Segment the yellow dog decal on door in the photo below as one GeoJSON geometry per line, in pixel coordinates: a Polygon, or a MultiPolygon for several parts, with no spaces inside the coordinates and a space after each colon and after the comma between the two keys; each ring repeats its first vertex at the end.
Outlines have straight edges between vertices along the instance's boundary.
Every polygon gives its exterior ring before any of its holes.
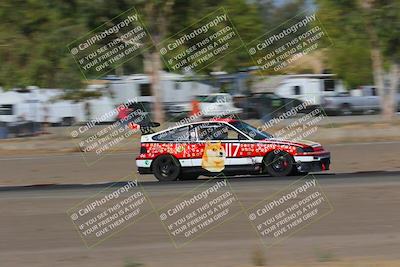
{"type": "Polygon", "coordinates": [[[214,143],[207,142],[205,146],[204,151],[202,157],[202,168],[203,168],[211,172],[218,172],[222,171],[225,167],[225,161],[226,155],[225,150],[221,143],[222,142],[214,143]]]}

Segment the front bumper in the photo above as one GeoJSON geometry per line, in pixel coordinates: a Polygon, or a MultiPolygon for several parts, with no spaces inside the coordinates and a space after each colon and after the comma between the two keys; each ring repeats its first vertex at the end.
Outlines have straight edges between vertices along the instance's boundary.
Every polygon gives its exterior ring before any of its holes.
{"type": "Polygon", "coordinates": [[[141,174],[152,174],[152,172],[151,168],[147,167],[138,167],[138,173],[141,174]]]}
{"type": "Polygon", "coordinates": [[[309,155],[305,156],[294,156],[295,161],[296,165],[298,171],[303,172],[316,172],[329,170],[331,161],[330,158],[330,154],[326,154],[328,155],[318,156],[309,155]]]}
{"type": "Polygon", "coordinates": [[[148,159],[138,159],[137,157],[136,161],[136,165],[138,169],[138,173],[141,174],[151,174],[152,172],[151,168],[152,160],[148,159]]]}

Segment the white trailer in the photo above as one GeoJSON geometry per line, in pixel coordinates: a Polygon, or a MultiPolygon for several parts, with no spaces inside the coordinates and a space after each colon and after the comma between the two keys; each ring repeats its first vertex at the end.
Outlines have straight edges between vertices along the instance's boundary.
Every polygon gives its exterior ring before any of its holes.
{"type": "MultiPolygon", "coordinates": [[[[195,80],[188,80],[186,76],[172,73],[162,72],[160,73],[161,81],[161,100],[165,105],[172,104],[190,102],[197,95],[207,95],[216,92],[215,88],[207,84],[202,83],[195,80]]],[[[154,99],[151,93],[149,76],[144,74],[134,74],[136,75],[123,76],[119,77],[115,76],[110,76],[105,79],[109,81],[109,88],[116,104],[121,104],[131,100],[135,99],[139,102],[153,102],[154,99]]]]}
{"type": "Polygon", "coordinates": [[[323,98],[326,96],[332,96],[345,91],[343,84],[340,80],[336,80],[334,74],[300,74],[298,75],[287,75],[280,84],[276,87],[275,92],[278,95],[287,98],[291,98],[300,100],[304,102],[306,101],[313,102],[315,106],[320,106],[323,102],[323,98]]]}
{"type": "Polygon", "coordinates": [[[326,96],[332,96],[338,93],[346,91],[342,81],[335,79],[335,74],[299,74],[297,75],[289,75],[273,76],[257,81],[253,88],[253,92],[257,93],[268,92],[273,92],[279,96],[287,98],[297,99],[304,102],[314,103],[315,106],[321,106],[323,103],[323,98],[326,96]]]}
{"type": "Polygon", "coordinates": [[[104,96],[96,99],[85,100],[85,102],[76,102],[69,100],[63,100],[60,98],[65,92],[59,89],[42,89],[36,88],[27,90],[11,91],[0,93],[0,121],[7,122],[27,121],[38,122],[45,122],[54,124],[69,125],[76,123],[80,123],[95,119],[102,118],[102,122],[114,122],[116,118],[101,116],[114,109],[113,101],[109,97],[104,96]]]}

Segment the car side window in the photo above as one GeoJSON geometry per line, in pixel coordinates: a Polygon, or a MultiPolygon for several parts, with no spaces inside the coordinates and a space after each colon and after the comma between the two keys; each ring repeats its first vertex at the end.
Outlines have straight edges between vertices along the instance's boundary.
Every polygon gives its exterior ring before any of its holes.
{"type": "Polygon", "coordinates": [[[198,126],[197,128],[198,138],[203,141],[206,140],[216,140],[214,141],[223,140],[242,140],[247,139],[246,137],[231,127],[225,124],[219,123],[214,123],[210,124],[203,124],[198,126]]]}
{"type": "Polygon", "coordinates": [[[221,103],[227,103],[228,101],[227,97],[225,96],[218,96],[216,102],[221,103]]]}
{"type": "Polygon", "coordinates": [[[178,128],[167,131],[154,136],[153,139],[159,141],[178,141],[176,142],[183,141],[188,141],[191,139],[191,135],[189,133],[189,126],[185,126],[178,128]]]}

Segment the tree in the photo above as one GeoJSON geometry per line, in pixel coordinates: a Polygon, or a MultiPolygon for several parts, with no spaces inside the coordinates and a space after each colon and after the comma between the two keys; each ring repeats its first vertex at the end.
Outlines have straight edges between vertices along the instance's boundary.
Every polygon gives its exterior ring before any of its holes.
{"type": "MultiPolygon", "coordinates": [[[[154,42],[154,46],[142,54],[120,65],[109,68],[110,72],[119,75],[145,71],[150,74],[152,91],[156,99],[155,108],[155,119],[163,122],[161,99],[161,93],[159,72],[165,68],[156,47],[162,41],[187,27],[206,15],[221,7],[225,8],[244,41],[248,42],[263,34],[263,27],[257,6],[246,0],[225,0],[221,1],[209,0],[196,1],[192,0],[139,0],[93,1],[80,0],[64,1],[38,0],[24,1],[20,0],[2,0],[0,5],[0,85],[8,88],[16,86],[36,85],[40,87],[79,88],[83,77],[67,48],[67,45],[101,25],[108,22],[126,10],[135,7],[142,19],[154,42]]],[[[252,64],[246,49],[242,47],[233,53],[228,54],[209,67],[205,68],[204,73],[216,69],[221,69],[229,71],[237,70],[240,66],[252,64]]],[[[242,46],[242,40],[238,38],[234,41],[242,46]]],[[[89,73],[88,78],[94,78],[95,73],[89,73]]]]}
{"type": "Polygon", "coordinates": [[[400,38],[399,34],[400,30],[400,2],[395,0],[383,0],[379,1],[373,0],[359,0],[359,4],[364,12],[366,29],[371,46],[371,57],[373,65],[373,71],[374,79],[381,96],[382,109],[384,118],[388,120],[393,119],[396,109],[396,92],[398,87],[400,74],[400,38]],[[386,60],[386,68],[384,67],[385,62],[386,60]]]}
{"type": "MultiPolygon", "coordinates": [[[[145,1],[144,8],[144,13],[147,18],[151,18],[151,20],[146,19],[148,30],[151,32],[153,40],[156,44],[160,43],[166,36],[170,20],[168,19],[171,17],[175,0],[169,0],[165,1],[145,1]]],[[[160,73],[162,69],[161,57],[156,47],[152,47],[144,56],[144,71],[150,75],[151,87],[152,94],[155,99],[154,105],[155,121],[163,123],[165,118],[162,100],[162,93],[160,73]]]]}
{"type": "Polygon", "coordinates": [[[400,2],[395,0],[359,0],[339,1],[317,0],[319,16],[329,35],[333,40],[333,45],[329,53],[329,59],[330,67],[342,77],[348,85],[352,86],[363,85],[367,84],[373,80],[381,98],[381,108],[384,119],[389,120],[394,117],[395,105],[395,94],[398,87],[399,78],[400,38],[399,34],[400,30],[399,22],[400,20],[400,2]]]}
{"type": "MultiPolygon", "coordinates": [[[[86,30],[70,16],[65,16],[65,11],[62,2],[54,4],[50,1],[42,1],[38,0],[26,1],[19,1],[3,0],[0,5],[0,40],[2,40],[0,46],[0,84],[7,88],[18,86],[36,85],[42,87],[79,87],[81,84],[81,78],[79,70],[73,60],[67,53],[65,40],[74,35],[86,30]]],[[[73,12],[66,12],[73,14],[73,12]]]]}
{"type": "MultiPolygon", "coordinates": [[[[195,23],[200,19],[222,6],[226,8],[229,16],[237,26],[240,33],[243,32],[242,38],[249,41],[262,33],[262,28],[256,8],[242,0],[227,0],[217,3],[214,1],[206,0],[201,2],[192,0],[174,0],[162,1],[154,0],[144,2],[142,8],[145,23],[156,45],[172,35],[195,23]]],[[[154,108],[156,121],[163,122],[164,118],[162,103],[162,88],[160,88],[160,72],[163,68],[160,54],[158,50],[154,48],[144,55],[144,67],[146,72],[150,74],[152,91],[156,101],[154,108]]],[[[221,69],[230,70],[243,64],[251,63],[246,50],[243,46],[242,49],[234,53],[229,54],[211,66],[204,69],[205,72],[210,71],[214,68],[221,69]]],[[[234,42],[241,42],[239,38],[234,42]]],[[[188,48],[191,45],[189,41],[188,48]]]]}

